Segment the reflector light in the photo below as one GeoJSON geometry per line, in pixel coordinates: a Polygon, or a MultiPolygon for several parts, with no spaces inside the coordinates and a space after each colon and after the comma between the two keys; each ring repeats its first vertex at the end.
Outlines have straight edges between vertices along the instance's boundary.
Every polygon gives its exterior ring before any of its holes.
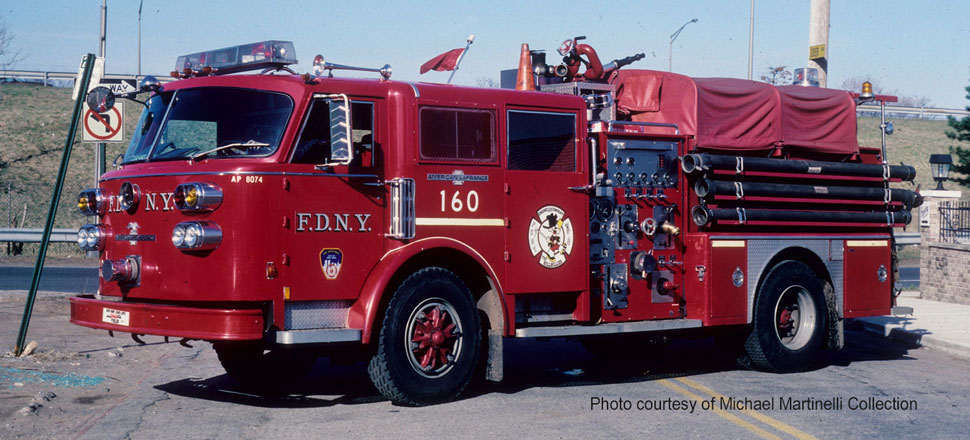
{"type": "Polygon", "coordinates": [[[173,194],[173,199],[177,208],[184,211],[209,211],[214,210],[220,206],[223,198],[223,193],[219,187],[211,183],[203,183],[193,182],[178,185],[173,194]]]}
{"type": "Polygon", "coordinates": [[[100,189],[88,189],[79,193],[78,198],[78,209],[81,214],[89,216],[97,216],[102,215],[105,213],[107,205],[107,200],[103,193],[100,189]]]}
{"type": "Polygon", "coordinates": [[[296,64],[295,49],[293,43],[288,41],[270,40],[190,54],[178,57],[176,64],[176,71],[182,71],[189,75],[193,72],[199,72],[206,68],[210,68],[213,74],[223,74],[267,68],[279,68],[291,64],[296,64]]]}
{"type": "Polygon", "coordinates": [[[119,205],[122,210],[130,212],[137,208],[137,206],[141,197],[141,192],[139,186],[126,181],[121,185],[119,201],[119,205]]]}
{"type": "Polygon", "coordinates": [[[190,221],[179,223],[173,228],[172,237],[172,242],[175,247],[182,250],[208,250],[215,249],[221,243],[222,235],[221,229],[216,223],[208,221],[190,221]]]}

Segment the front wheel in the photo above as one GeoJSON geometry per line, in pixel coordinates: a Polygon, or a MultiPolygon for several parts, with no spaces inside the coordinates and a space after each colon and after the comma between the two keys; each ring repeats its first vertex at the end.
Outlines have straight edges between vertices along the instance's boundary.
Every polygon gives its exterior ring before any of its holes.
{"type": "Polygon", "coordinates": [[[433,267],[420,270],[407,278],[393,295],[387,309],[379,336],[377,352],[370,361],[368,369],[371,379],[378,391],[394,403],[415,406],[447,401],[456,398],[470,382],[479,356],[481,337],[479,317],[469,289],[454,273],[441,268],[433,267]]]}
{"type": "Polygon", "coordinates": [[[753,314],[753,325],[745,343],[745,348],[753,366],[766,371],[781,372],[802,370],[810,365],[822,343],[827,316],[822,284],[815,273],[805,264],[795,261],[784,261],[770,270],[757,294],[753,314]]]}

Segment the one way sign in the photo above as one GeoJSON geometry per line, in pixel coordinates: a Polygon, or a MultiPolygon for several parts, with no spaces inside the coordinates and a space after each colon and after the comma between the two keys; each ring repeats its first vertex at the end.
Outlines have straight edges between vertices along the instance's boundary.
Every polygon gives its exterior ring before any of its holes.
{"type": "Polygon", "coordinates": [[[136,85],[136,80],[132,79],[110,79],[106,78],[101,80],[99,85],[108,87],[113,94],[118,95],[139,91],[136,85]]]}

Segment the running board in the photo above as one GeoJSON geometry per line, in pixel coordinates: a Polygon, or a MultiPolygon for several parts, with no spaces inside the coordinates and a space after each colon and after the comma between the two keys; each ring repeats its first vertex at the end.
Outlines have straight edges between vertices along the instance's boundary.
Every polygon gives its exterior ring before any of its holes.
{"type": "Polygon", "coordinates": [[[274,338],[276,343],[285,345],[296,344],[321,343],[346,342],[359,342],[361,339],[361,330],[355,329],[340,328],[338,329],[321,329],[299,330],[277,331],[274,338]]]}
{"type": "Polygon", "coordinates": [[[569,326],[539,327],[531,327],[516,329],[515,337],[555,337],[623,333],[635,333],[694,328],[702,327],[702,321],[698,319],[668,319],[654,321],[602,324],[590,326],[575,325],[569,326]]]}

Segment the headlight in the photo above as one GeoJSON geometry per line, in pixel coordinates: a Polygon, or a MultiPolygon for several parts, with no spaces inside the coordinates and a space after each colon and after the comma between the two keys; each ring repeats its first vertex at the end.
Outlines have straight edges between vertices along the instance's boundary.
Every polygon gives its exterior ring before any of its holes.
{"type": "Polygon", "coordinates": [[[191,221],[177,224],[173,229],[172,238],[172,243],[176,248],[184,250],[208,250],[215,249],[221,243],[222,235],[221,229],[216,223],[208,221],[191,221]]]}
{"type": "Polygon", "coordinates": [[[87,224],[79,228],[77,242],[82,251],[100,251],[104,246],[104,239],[106,235],[104,228],[98,225],[91,224],[87,224]]]}
{"type": "Polygon", "coordinates": [[[103,193],[100,189],[88,189],[81,192],[78,196],[78,209],[81,214],[89,216],[95,216],[102,215],[106,212],[107,200],[103,193]]]}
{"type": "Polygon", "coordinates": [[[212,211],[219,207],[223,198],[223,193],[219,187],[210,183],[203,183],[193,182],[178,185],[175,189],[173,199],[177,208],[184,211],[212,211]]]}

